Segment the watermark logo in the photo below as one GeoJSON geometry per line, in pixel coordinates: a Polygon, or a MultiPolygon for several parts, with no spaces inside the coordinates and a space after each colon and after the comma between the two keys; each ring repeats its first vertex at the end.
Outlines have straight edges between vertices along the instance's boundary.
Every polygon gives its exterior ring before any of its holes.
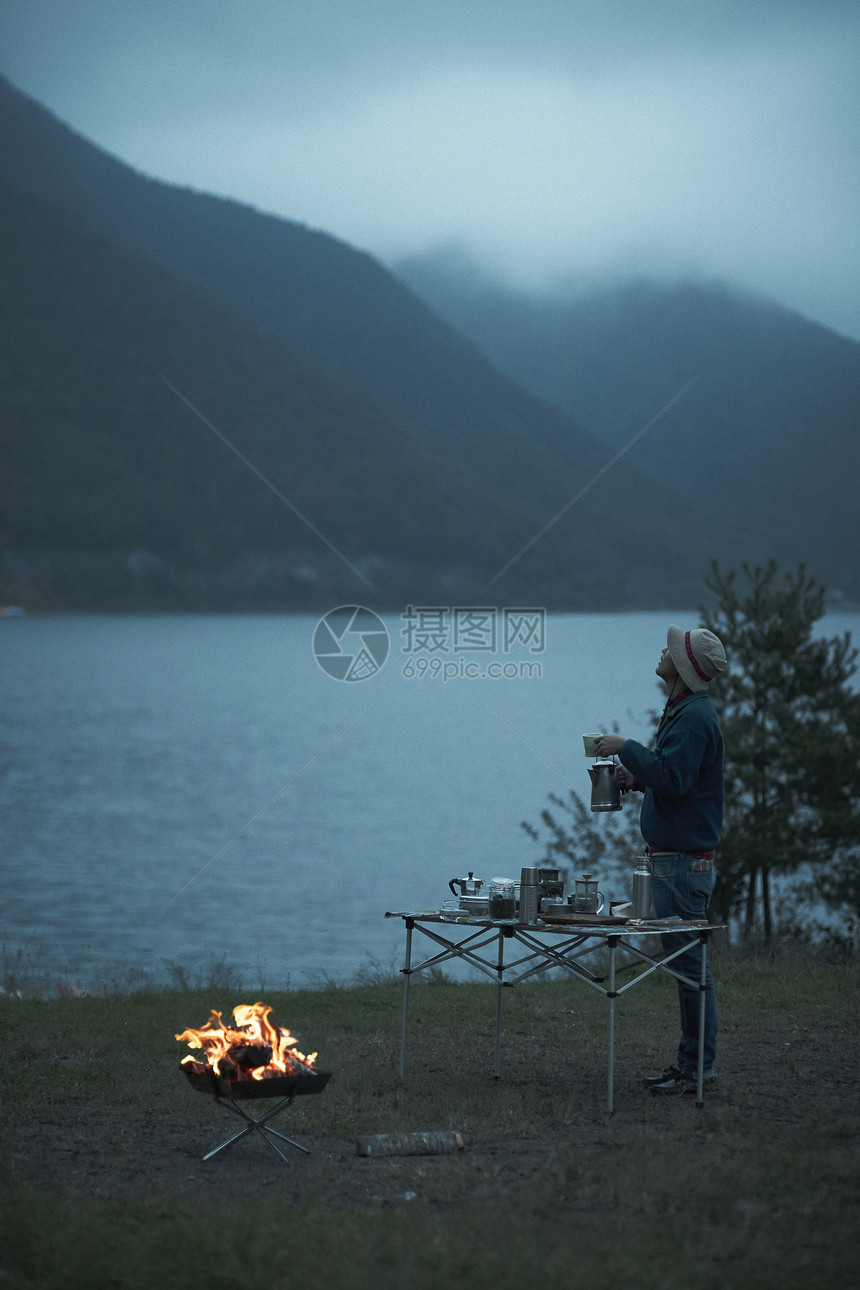
{"type": "Polygon", "coordinates": [[[543,654],[546,647],[546,610],[535,608],[480,606],[459,607],[409,606],[401,616],[401,650],[405,658],[400,674],[407,680],[505,680],[538,679],[542,678],[542,663],[533,656],[543,654]]]}
{"type": "Polygon", "coordinates": [[[375,675],[382,667],[387,659],[390,647],[389,633],[383,621],[372,611],[360,606],[339,606],[326,614],[317,624],[313,639],[313,652],[319,667],[334,679],[346,682],[363,681],[375,675]]]}
{"type": "Polygon", "coordinates": [[[500,651],[507,656],[514,648],[521,647],[531,654],[544,653],[546,640],[546,609],[479,607],[417,607],[409,606],[401,616],[402,653],[407,654],[495,654],[500,651]]]}
{"type": "MultiPolygon", "coordinates": [[[[546,609],[484,606],[409,606],[400,615],[401,676],[407,680],[499,680],[541,679],[542,663],[538,657],[546,650],[546,609]]],[[[374,676],[386,662],[391,644],[387,626],[374,612],[360,606],[342,606],[323,616],[315,630],[312,647],[318,664],[329,675],[340,681],[362,681],[374,676]]]]}

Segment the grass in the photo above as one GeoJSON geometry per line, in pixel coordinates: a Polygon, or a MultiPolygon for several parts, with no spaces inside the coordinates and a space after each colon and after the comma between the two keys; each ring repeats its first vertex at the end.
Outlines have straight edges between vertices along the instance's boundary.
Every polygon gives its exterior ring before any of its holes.
{"type": "Polygon", "coordinates": [[[670,1056],[675,1024],[672,984],[652,978],[618,1001],[616,1116],[605,1115],[605,1001],[576,983],[546,981],[504,992],[503,1079],[490,1079],[494,1030],[493,994],[485,984],[412,983],[407,1080],[398,1080],[401,985],[379,972],[377,981],[310,991],[265,991],[265,1001],[335,1075],[323,1096],[300,1099],[289,1131],[313,1146],[290,1170],[247,1141],[204,1165],[199,1157],[220,1131],[210,1100],[194,1096],[178,1074],[175,1032],[247,999],[225,985],[72,999],[0,999],[5,1131],[11,1160],[0,1185],[0,1285],[42,1290],[159,1287],[292,1287],[302,1280],[335,1287],[549,1287],[601,1287],[620,1282],[636,1290],[846,1287],[856,1281],[856,963],[724,953],[714,955],[721,1010],[720,1089],[699,1112],[686,1101],[650,1099],[637,1085],[637,1072],[670,1056]],[[357,1161],[350,1147],[356,1133],[458,1129],[468,1140],[463,1156],[357,1161]]]}

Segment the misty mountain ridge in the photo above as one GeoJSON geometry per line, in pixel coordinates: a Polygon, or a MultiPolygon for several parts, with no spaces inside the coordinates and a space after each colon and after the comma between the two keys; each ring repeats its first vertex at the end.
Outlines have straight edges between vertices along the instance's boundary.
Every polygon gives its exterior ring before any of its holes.
{"type": "MultiPolygon", "coordinates": [[[[11,87],[0,84],[0,172],[7,178],[3,305],[10,348],[5,451],[13,463],[4,498],[7,584],[52,605],[84,594],[93,603],[250,604],[297,606],[349,595],[400,603],[406,595],[485,602],[489,580],[511,563],[494,596],[559,605],[647,603],[654,595],[688,599],[707,560],[707,547],[677,552],[669,532],[651,532],[649,549],[633,568],[608,568],[596,518],[606,499],[587,494],[569,520],[534,538],[605,463],[601,443],[506,379],[379,264],[335,240],[228,202],[146,180],[77,136],[11,87]],[[165,374],[316,527],[302,524],[236,462],[165,388],[165,374]],[[76,462],[66,477],[41,470],[45,455],[76,462]],[[189,459],[182,442],[202,435],[209,461],[189,459]],[[372,593],[353,570],[375,568],[372,593]],[[15,496],[30,497],[26,517],[15,496]],[[344,553],[339,562],[321,536],[344,553]]],[[[634,543],[641,537],[641,480],[631,468],[615,470],[612,484],[634,543]]]]}
{"type": "Polygon", "coordinates": [[[476,343],[497,366],[531,392],[578,418],[617,451],[653,418],[668,390],[680,390],[693,374],[695,382],[672,411],[631,447],[626,458],[655,481],[672,482],[677,489],[688,474],[702,521],[726,533],[733,559],[803,561],[835,590],[859,599],[857,553],[860,546],[856,486],[860,465],[860,344],[777,304],[715,282],[660,284],[647,279],[576,294],[530,295],[495,283],[459,252],[448,249],[397,264],[396,271],[444,317],[476,343]]]}
{"type": "MultiPolygon", "coordinates": [[[[480,328],[466,326],[406,271],[407,286],[370,256],[326,235],[231,202],[149,180],[81,138],[0,79],[0,176],[5,177],[0,332],[4,337],[3,423],[4,582],[0,597],[51,607],[300,607],[330,604],[333,597],[390,607],[424,597],[447,603],[540,603],[557,608],[649,607],[695,603],[709,558],[742,559],[766,516],[771,555],[789,551],[798,529],[764,495],[758,514],[730,526],[704,512],[701,488],[631,452],[606,472],[612,406],[591,395],[596,434],[562,402],[565,385],[547,362],[544,389],[494,352],[480,328]],[[261,474],[255,475],[164,385],[166,376],[261,474]]],[[[655,374],[643,360],[625,395],[628,416],[651,401],[642,423],[669,399],[680,360],[655,374]]],[[[677,434],[677,414],[693,391],[660,419],[661,434],[677,434]]],[[[817,538],[805,556],[814,572],[825,574],[817,538]]],[[[589,365],[613,371],[611,358],[594,351],[589,365]]],[[[606,322],[603,333],[611,344],[618,324],[606,322]]],[[[512,309],[511,327],[531,315],[512,309]]]]}

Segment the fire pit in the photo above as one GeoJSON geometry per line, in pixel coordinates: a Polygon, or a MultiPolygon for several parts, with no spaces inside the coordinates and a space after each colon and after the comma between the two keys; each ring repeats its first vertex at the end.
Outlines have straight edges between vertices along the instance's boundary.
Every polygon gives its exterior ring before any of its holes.
{"type": "Polygon", "coordinates": [[[194,1089],[213,1096],[218,1103],[245,1121],[245,1127],[207,1154],[205,1161],[250,1133],[258,1132],[285,1163],[291,1163],[272,1139],[278,1139],[309,1155],[308,1150],[266,1123],[289,1106],[297,1096],[322,1092],[331,1076],[315,1069],[316,1052],[307,1056],[296,1049],[297,1042],[288,1029],[275,1026],[269,1019],[272,1009],[267,1004],[237,1005],[233,1010],[236,1027],[225,1027],[220,1012],[213,1010],[206,1025],[199,1029],[188,1028],[174,1038],[204,1052],[203,1061],[188,1054],[179,1065],[194,1089]],[[277,1104],[255,1118],[239,1103],[251,1099],[257,1100],[279,1098],[277,1104]]]}

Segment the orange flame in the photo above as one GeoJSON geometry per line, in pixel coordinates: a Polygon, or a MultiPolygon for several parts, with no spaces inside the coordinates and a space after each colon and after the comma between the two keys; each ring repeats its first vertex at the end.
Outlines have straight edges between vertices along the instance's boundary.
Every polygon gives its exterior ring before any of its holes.
{"type": "Polygon", "coordinates": [[[275,1026],[269,1019],[272,1009],[268,1004],[256,1003],[252,1005],[237,1005],[233,1010],[236,1029],[224,1026],[221,1013],[213,1009],[205,1027],[198,1029],[188,1028],[174,1037],[179,1041],[188,1043],[189,1047],[203,1050],[206,1060],[201,1063],[189,1055],[182,1059],[182,1064],[192,1064],[201,1070],[212,1069],[218,1074],[257,1080],[313,1069],[317,1053],[306,1055],[297,1050],[297,1041],[288,1029],[275,1026]],[[267,1064],[250,1066],[235,1058],[235,1053],[254,1048],[271,1048],[271,1057],[267,1064]]]}

